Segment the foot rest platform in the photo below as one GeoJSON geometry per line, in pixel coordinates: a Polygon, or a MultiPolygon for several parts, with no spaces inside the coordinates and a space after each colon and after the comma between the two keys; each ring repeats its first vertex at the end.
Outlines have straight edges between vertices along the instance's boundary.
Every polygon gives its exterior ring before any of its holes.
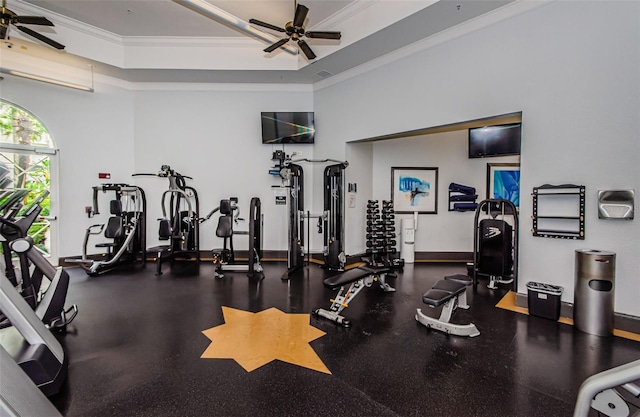
{"type": "Polygon", "coordinates": [[[374,268],[362,266],[360,267],[354,268],[334,276],[327,278],[323,281],[325,286],[332,289],[335,289],[347,284],[357,281],[370,275],[376,275],[385,274],[390,272],[390,268],[374,268]]]}

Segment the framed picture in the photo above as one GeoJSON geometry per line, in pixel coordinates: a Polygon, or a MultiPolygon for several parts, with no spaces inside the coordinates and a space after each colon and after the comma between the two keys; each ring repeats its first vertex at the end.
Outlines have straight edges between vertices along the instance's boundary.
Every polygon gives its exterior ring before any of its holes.
{"type": "Polygon", "coordinates": [[[487,199],[503,199],[511,201],[517,209],[519,208],[520,186],[520,165],[517,163],[487,163],[487,199]]]}
{"type": "Polygon", "coordinates": [[[421,214],[437,214],[437,196],[438,168],[404,167],[391,167],[391,199],[394,204],[394,211],[397,213],[412,213],[417,212],[421,214]]]}

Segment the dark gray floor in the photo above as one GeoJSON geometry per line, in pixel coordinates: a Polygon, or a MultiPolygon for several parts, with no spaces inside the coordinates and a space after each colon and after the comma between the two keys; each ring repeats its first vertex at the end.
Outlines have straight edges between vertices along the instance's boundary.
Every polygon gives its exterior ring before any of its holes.
{"type": "Polygon", "coordinates": [[[289,313],[309,313],[316,307],[327,307],[334,292],[321,285],[326,272],[315,264],[303,269],[289,281],[279,279],[286,267],[283,263],[265,263],[265,280],[253,282],[242,273],[227,273],[224,279],[214,279],[212,264],[181,263],[156,278],[152,264],[142,271],[113,273],[89,279],[81,269],[70,270],[72,280],[67,301],[79,304],[80,312],[64,339],[70,361],[68,381],[63,391],[51,399],[65,416],[456,416],[571,416],[581,381],[592,374],[640,358],[640,343],[628,339],[595,337],[575,331],[574,327],[493,307],[507,290],[490,291],[482,283],[470,298],[471,310],[457,310],[456,322],[474,322],[482,334],[475,338],[454,337],[427,329],[414,320],[415,309],[421,307],[421,296],[435,281],[449,274],[466,272],[464,264],[411,264],[390,283],[398,289],[396,293],[384,293],[375,286],[364,290],[343,314],[354,322],[349,330],[312,316],[311,324],[328,333],[310,344],[333,374],[329,375],[276,360],[250,373],[230,359],[200,359],[210,340],[201,331],[224,323],[221,305],[256,312],[273,307],[289,313]]]}

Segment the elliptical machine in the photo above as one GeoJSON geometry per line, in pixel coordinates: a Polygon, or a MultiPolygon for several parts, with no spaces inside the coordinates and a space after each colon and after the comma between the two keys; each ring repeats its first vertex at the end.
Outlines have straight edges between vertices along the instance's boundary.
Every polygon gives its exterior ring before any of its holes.
{"type": "Polygon", "coordinates": [[[263,269],[259,261],[262,256],[262,230],[263,226],[260,199],[256,197],[252,198],[250,203],[248,231],[238,231],[233,228],[240,220],[244,220],[239,217],[240,212],[237,205],[238,199],[234,197],[220,201],[220,206],[211,211],[203,221],[208,220],[216,211],[221,213],[216,229],[216,236],[223,239],[223,249],[213,249],[213,262],[216,266],[215,274],[216,278],[224,278],[223,272],[246,272],[250,278],[263,278],[263,269]],[[249,236],[248,259],[246,264],[237,262],[233,242],[233,235],[245,235],[249,236]]]}
{"type": "MultiPolygon", "coordinates": [[[[66,297],[69,283],[69,274],[61,267],[55,267],[51,265],[35,245],[33,240],[28,234],[29,229],[42,211],[41,202],[50,194],[47,190],[39,196],[18,216],[24,197],[30,193],[23,190],[4,190],[5,198],[0,205],[0,236],[2,244],[7,279],[18,291],[29,307],[34,310],[37,317],[49,328],[64,330],[77,314],[78,310],[75,304],[65,310],[66,297]],[[12,252],[18,256],[20,268],[18,275],[13,263],[12,252]],[[49,281],[49,286],[43,286],[44,277],[49,281]]],[[[0,315],[0,328],[8,327],[11,323],[4,315],[0,315]]]]}
{"type": "Polygon", "coordinates": [[[86,229],[83,245],[82,259],[65,259],[66,262],[77,263],[86,271],[89,276],[95,276],[107,272],[124,264],[133,262],[140,258],[143,268],[146,264],[146,205],[145,192],[139,187],[122,183],[118,184],[104,184],[93,187],[93,205],[88,212],[89,217],[99,214],[98,193],[115,192],[115,199],[110,200],[110,216],[106,224],[95,224],[86,229]],[[104,231],[105,238],[112,239],[108,242],[95,244],[96,248],[106,248],[106,253],[102,254],[98,260],[90,259],[88,253],[88,244],[91,236],[99,235],[104,231]]]}
{"type": "Polygon", "coordinates": [[[169,260],[194,258],[198,266],[200,261],[199,246],[199,201],[197,191],[192,187],[186,184],[186,180],[192,178],[181,174],[174,170],[168,165],[162,165],[160,171],[156,174],[136,174],[132,176],[154,176],[169,179],[169,188],[163,192],[161,199],[162,216],[159,220],[159,239],[168,241],[168,245],[159,245],[146,250],[156,254],[156,275],[162,275],[162,263],[169,260]]]}

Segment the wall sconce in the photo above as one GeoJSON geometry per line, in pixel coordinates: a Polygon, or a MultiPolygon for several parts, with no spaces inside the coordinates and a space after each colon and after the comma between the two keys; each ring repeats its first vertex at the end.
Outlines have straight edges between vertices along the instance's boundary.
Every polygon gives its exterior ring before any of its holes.
{"type": "Polygon", "coordinates": [[[0,67],[0,73],[47,83],[62,86],[79,90],[94,93],[93,80],[93,67],[91,68],[92,80],[92,86],[86,86],[65,81],[29,73],[17,70],[7,69],[9,68],[0,67]]]}

